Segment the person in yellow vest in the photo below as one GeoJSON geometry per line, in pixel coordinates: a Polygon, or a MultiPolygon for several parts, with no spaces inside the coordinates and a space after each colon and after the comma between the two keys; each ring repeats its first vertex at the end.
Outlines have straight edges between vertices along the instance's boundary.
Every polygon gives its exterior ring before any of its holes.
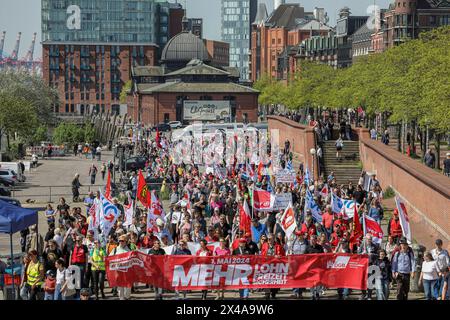
{"type": "Polygon", "coordinates": [[[90,259],[92,276],[94,280],[94,286],[95,300],[98,300],[98,294],[100,288],[102,299],[105,299],[104,289],[105,273],[105,262],[106,252],[104,248],[103,249],[99,241],[100,240],[94,240],[94,248],[90,252],[90,259]]]}
{"type": "Polygon", "coordinates": [[[30,261],[26,269],[26,277],[27,281],[26,284],[29,288],[30,294],[29,300],[37,300],[37,296],[40,291],[45,279],[45,273],[44,266],[38,259],[38,254],[36,250],[30,250],[29,253],[30,261]]]}

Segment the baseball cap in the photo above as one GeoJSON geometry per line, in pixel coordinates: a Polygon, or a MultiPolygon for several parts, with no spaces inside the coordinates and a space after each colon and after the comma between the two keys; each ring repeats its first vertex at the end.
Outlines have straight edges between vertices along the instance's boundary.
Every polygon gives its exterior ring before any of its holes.
{"type": "Polygon", "coordinates": [[[406,238],[404,238],[404,237],[400,239],[399,243],[402,244],[408,244],[406,238]]]}
{"type": "Polygon", "coordinates": [[[246,243],[247,241],[247,239],[245,238],[240,238],[239,241],[239,243],[246,243]]]}

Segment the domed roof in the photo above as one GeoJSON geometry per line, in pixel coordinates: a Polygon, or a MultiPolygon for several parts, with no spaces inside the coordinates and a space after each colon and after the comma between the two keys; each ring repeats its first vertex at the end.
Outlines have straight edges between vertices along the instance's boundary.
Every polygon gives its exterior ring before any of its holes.
{"type": "Polygon", "coordinates": [[[194,59],[197,59],[201,61],[210,61],[209,57],[208,52],[202,40],[195,35],[190,32],[182,32],[170,39],[164,48],[162,52],[161,59],[163,62],[174,61],[184,61],[188,62],[194,59]]]}

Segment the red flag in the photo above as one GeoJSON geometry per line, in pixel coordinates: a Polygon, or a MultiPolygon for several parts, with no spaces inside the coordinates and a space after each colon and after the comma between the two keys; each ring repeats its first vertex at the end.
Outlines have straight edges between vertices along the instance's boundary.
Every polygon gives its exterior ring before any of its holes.
{"type": "Polygon", "coordinates": [[[137,195],[137,199],[141,202],[144,207],[149,208],[151,204],[151,196],[146,182],[141,170],[139,170],[138,180],[137,195]]]}
{"type": "Polygon", "coordinates": [[[156,135],[155,140],[157,144],[158,149],[159,148],[162,148],[161,141],[160,133],[157,127],[156,130],[156,135]]]}
{"type": "Polygon", "coordinates": [[[286,234],[286,238],[290,238],[297,226],[295,218],[295,215],[293,210],[292,203],[289,203],[289,204],[281,218],[281,225],[286,234]]]}
{"type": "Polygon", "coordinates": [[[397,196],[396,195],[395,200],[396,204],[399,215],[399,218],[403,233],[403,234],[406,238],[409,244],[410,242],[411,244],[412,238],[411,229],[409,221],[409,219],[406,207],[403,201],[397,196]]]}
{"type": "Polygon", "coordinates": [[[353,245],[358,244],[359,242],[360,237],[364,235],[363,234],[362,226],[359,220],[359,217],[356,203],[355,202],[354,209],[353,224],[353,228],[350,239],[350,244],[353,245]]]}
{"type": "Polygon", "coordinates": [[[373,242],[379,244],[381,244],[384,234],[384,233],[381,227],[373,218],[366,216],[365,217],[365,223],[366,233],[368,233],[372,235],[373,242]]]}
{"type": "Polygon", "coordinates": [[[245,233],[250,232],[251,234],[251,219],[250,210],[246,200],[244,200],[244,204],[243,205],[239,205],[239,230],[243,230],[244,232],[245,233]]]}
{"type": "Polygon", "coordinates": [[[257,173],[258,175],[258,181],[261,181],[262,179],[264,165],[263,165],[261,161],[258,165],[257,173]]]}
{"type": "Polygon", "coordinates": [[[111,198],[111,173],[109,169],[108,171],[107,181],[106,183],[105,192],[104,196],[108,199],[110,200],[111,198]]]}
{"type": "Polygon", "coordinates": [[[320,195],[324,198],[326,198],[328,195],[328,185],[327,187],[326,183],[320,192],[320,195]]]}

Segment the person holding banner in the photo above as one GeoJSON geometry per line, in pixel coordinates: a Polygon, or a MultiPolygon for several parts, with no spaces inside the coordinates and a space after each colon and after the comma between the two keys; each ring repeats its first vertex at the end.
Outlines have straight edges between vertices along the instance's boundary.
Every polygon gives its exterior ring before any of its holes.
{"type": "MultiPolygon", "coordinates": [[[[207,242],[204,238],[203,240],[200,240],[200,249],[196,252],[196,256],[200,256],[203,257],[208,256],[212,256],[213,254],[211,250],[207,247],[207,242]]],[[[202,300],[206,300],[207,296],[208,290],[202,290],[202,300]]]]}
{"type": "MultiPolygon", "coordinates": [[[[275,238],[273,234],[269,234],[267,237],[268,241],[263,244],[261,250],[261,255],[264,256],[274,256],[276,257],[285,256],[285,251],[281,245],[275,242],[275,238]]],[[[276,298],[276,295],[279,290],[280,289],[274,288],[270,289],[264,289],[265,295],[265,299],[267,300],[276,298]]]]}
{"type": "MultiPolygon", "coordinates": [[[[127,244],[127,239],[126,235],[121,235],[119,238],[119,246],[113,249],[110,255],[111,256],[112,256],[124,253],[131,251],[130,250],[127,244]]],[[[131,291],[131,284],[130,283],[130,287],[119,287],[117,288],[119,296],[119,300],[128,300],[130,299],[131,291]]]]}
{"type": "Polygon", "coordinates": [[[90,252],[90,258],[92,277],[94,284],[94,290],[95,300],[98,300],[98,294],[100,289],[102,299],[106,298],[104,291],[105,273],[106,275],[105,268],[105,261],[106,253],[105,249],[101,246],[100,242],[97,238],[94,242],[94,248],[90,252]]]}
{"type": "MultiPolygon", "coordinates": [[[[161,248],[161,244],[159,240],[155,240],[153,243],[153,247],[149,250],[149,254],[152,255],[164,255],[166,254],[164,249],[161,248]]],[[[155,300],[163,300],[163,289],[161,288],[154,287],[155,293],[155,300]]]]}

